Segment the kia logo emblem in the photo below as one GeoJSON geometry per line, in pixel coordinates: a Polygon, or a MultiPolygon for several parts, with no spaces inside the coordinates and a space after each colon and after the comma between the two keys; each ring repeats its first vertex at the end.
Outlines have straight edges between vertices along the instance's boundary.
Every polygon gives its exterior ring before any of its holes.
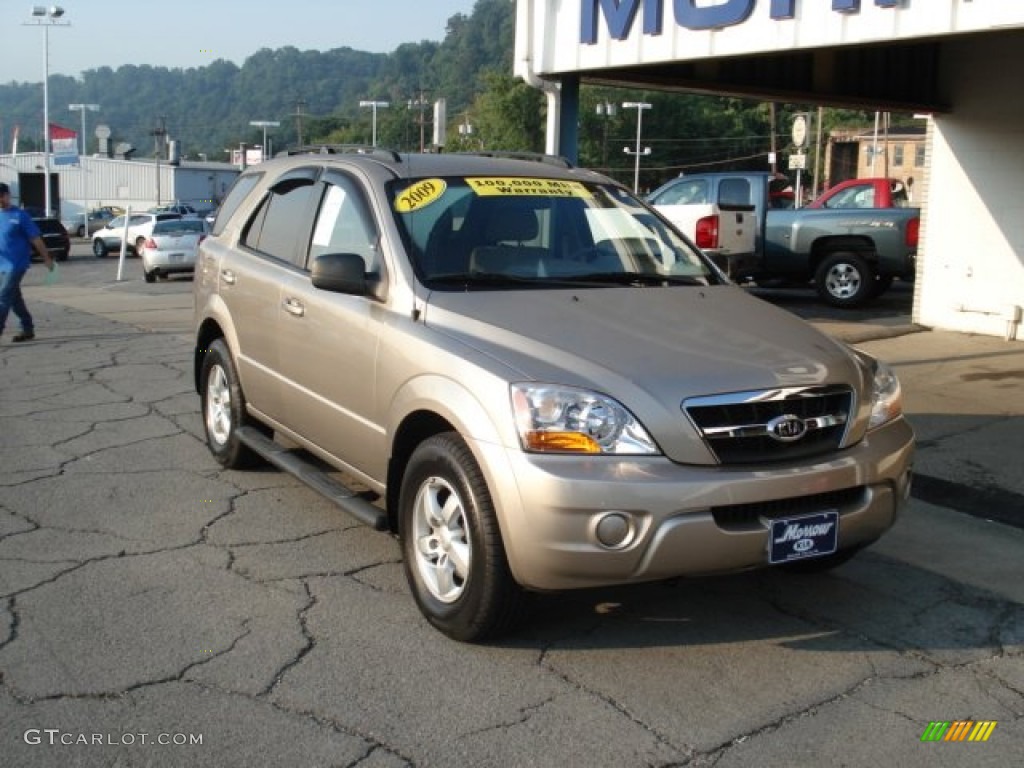
{"type": "Polygon", "coordinates": [[[807,433],[807,427],[804,421],[798,417],[790,414],[786,414],[775,418],[768,422],[766,426],[767,432],[770,437],[780,442],[793,442],[802,438],[807,433]]]}

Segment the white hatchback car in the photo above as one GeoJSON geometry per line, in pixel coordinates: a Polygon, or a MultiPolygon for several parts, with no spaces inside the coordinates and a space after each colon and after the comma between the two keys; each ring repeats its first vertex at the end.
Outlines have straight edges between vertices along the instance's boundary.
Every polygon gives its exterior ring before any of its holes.
{"type": "Polygon", "coordinates": [[[136,255],[140,254],[145,241],[152,232],[154,226],[157,222],[182,219],[181,215],[177,213],[154,213],[144,212],[127,214],[114,218],[103,228],[95,232],[92,238],[92,248],[94,255],[98,258],[102,258],[112,251],[119,251],[127,220],[127,243],[136,255]]]}
{"type": "Polygon", "coordinates": [[[153,226],[152,233],[145,240],[140,253],[143,264],[145,282],[152,283],[159,277],[163,278],[173,273],[190,273],[194,271],[199,245],[206,236],[208,231],[205,223],[201,218],[161,220],[153,226]]]}

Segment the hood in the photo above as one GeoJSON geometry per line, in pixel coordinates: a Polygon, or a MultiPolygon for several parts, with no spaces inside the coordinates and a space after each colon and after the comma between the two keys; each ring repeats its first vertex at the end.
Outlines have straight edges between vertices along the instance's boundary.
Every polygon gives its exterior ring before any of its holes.
{"type": "Polygon", "coordinates": [[[802,320],[733,286],[706,287],[620,287],[596,289],[453,292],[432,292],[425,317],[426,325],[456,337],[519,372],[523,378],[605,389],[610,375],[656,391],[667,385],[677,398],[759,388],[815,385],[849,380],[854,363],[846,348],[802,320]]]}
{"type": "Polygon", "coordinates": [[[637,416],[667,452],[666,442],[675,442],[664,431],[683,421],[680,405],[686,398],[749,390],[845,383],[861,393],[867,377],[850,350],[796,317],[731,285],[704,287],[618,287],[614,288],[454,292],[432,292],[426,309],[425,324],[476,349],[511,370],[504,374],[512,381],[534,380],[588,388],[615,398],[637,416]]]}

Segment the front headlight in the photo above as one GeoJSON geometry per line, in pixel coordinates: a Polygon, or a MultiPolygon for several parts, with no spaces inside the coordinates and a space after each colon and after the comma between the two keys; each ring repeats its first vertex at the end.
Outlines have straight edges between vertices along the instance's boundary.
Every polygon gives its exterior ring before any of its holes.
{"type": "Polygon", "coordinates": [[[657,446],[637,420],[620,404],[607,396],[571,387],[546,384],[525,383],[511,385],[511,401],[521,444],[524,450],[534,452],[649,455],[659,453],[657,446]]]}
{"type": "Polygon", "coordinates": [[[896,375],[889,366],[880,361],[875,361],[871,412],[868,429],[874,429],[900,416],[903,412],[901,387],[896,375]]]}

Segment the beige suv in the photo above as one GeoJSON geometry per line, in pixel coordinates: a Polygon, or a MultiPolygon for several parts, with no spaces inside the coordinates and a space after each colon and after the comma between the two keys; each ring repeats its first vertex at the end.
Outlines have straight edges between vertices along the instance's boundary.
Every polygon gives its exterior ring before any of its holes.
{"type": "Polygon", "coordinates": [[[888,530],[909,493],[914,434],[902,415],[899,383],[887,367],[733,285],[665,219],[619,184],[601,175],[546,158],[324,150],[262,162],[241,175],[226,198],[212,234],[201,245],[195,280],[195,379],[210,451],[226,468],[241,468],[261,458],[289,471],[368,525],[399,534],[410,589],[427,621],[452,638],[477,642],[510,629],[529,592],[629,583],[766,566],[813,573],[839,565],[888,530]]]}

